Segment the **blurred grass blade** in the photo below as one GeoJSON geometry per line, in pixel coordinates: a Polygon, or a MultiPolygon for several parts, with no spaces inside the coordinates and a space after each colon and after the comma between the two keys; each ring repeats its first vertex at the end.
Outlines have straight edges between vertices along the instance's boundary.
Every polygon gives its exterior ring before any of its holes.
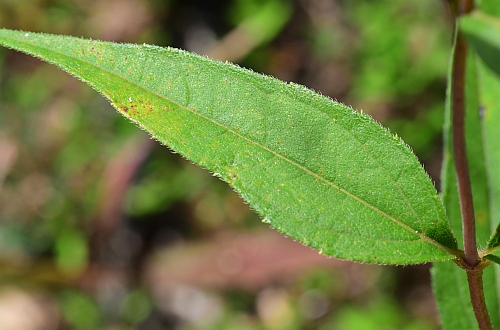
{"type": "MultiPolygon", "coordinates": [[[[480,96],[478,84],[477,61],[474,53],[470,51],[468,55],[466,78],[466,129],[467,151],[476,219],[477,241],[480,246],[485,246],[489,240],[491,229],[490,203],[485,160],[480,113],[480,96]]],[[[441,318],[443,329],[466,330],[478,328],[470,300],[468,289],[466,272],[451,262],[435,263],[432,270],[433,287],[436,297],[441,318]]],[[[451,226],[459,242],[459,246],[462,247],[462,231],[460,207],[457,186],[457,181],[453,157],[451,134],[451,96],[448,90],[445,118],[444,138],[445,144],[442,178],[442,197],[451,226]]],[[[498,310],[498,301],[497,297],[495,275],[493,267],[489,267],[484,270],[483,276],[485,291],[485,297],[492,321],[495,326],[500,325],[499,314],[492,311],[498,310]]]]}
{"type": "Polygon", "coordinates": [[[461,18],[459,24],[461,30],[464,34],[477,53],[488,67],[500,76],[500,18],[498,17],[488,15],[479,11],[476,11],[461,18]]]}
{"type": "Polygon", "coordinates": [[[256,14],[252,15],[241,23],[241,28],[246,32],[248,36],[256,40],[258,44],[269,41],[277,35],[288,21],[290,19],[292,12],[290,4],[285,1],[279,0],[270,0],[259,6],[259,10],[256,14]]]}
{"type": "Polygon", "coordinates": [[[290,3],[280,0],[269,0],[258,6],[257,11],[250,14],[232,31],[205,53],[209,56],[217,59],[235,62],[240,60],[248,54],[253,49],[272,40],[282,29],[289,20],[292,13],[290,3]]]}
{"type": "Polygon", "coordinates": [[[195,163],[208,169],[228,183],[270,224],[282,232],[330,256],[364,262],[394,264],[410,264],[451,259],[460,254],[445,215],[443,207],[431,181],[409,148],[400,140],[367,116],[295,84],[287,84],[263,75],[176,49],[102,42],[70,37],[0,30],[0,44],[28,53],[55,64],[91,85],[108,99],[116,109],[161,142],[195,163]]]}

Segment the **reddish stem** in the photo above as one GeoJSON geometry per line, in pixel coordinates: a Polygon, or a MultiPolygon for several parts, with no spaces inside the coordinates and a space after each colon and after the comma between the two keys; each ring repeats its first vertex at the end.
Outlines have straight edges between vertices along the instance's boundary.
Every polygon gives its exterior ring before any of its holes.
{"type": "Polygon", "coordinates": [[[469,286],[469,290],[472,304],[474,311],[475,316],[480,330],[492,330],[493,328],[485,302],[484,296],[483,281],[482,275],[483,273],[483,267],[478,267],[467,271],[467,277],[469,286]]]}
{"type": "Polygon", "coordinates": [[[453,109],[452,124],[453,148],[458,185],[462,218],[462,228],[464,245],[465,261],[472,267],[477,266],[480,261],[477,249],[476,240],[476,234],[474,210],[470,180],[468,162],[466,152],[465,123],[465,77],[467,54],[467,45],[462,35],[458,32],[456,39],[454,55],[453,56],[452,81],[452,105],[453,109]]]}
{"type": "MultiPolygon", "coordinates": [[[[453,150],[458,184],[462,221],[464,248],[464,259],[461,266],[466,269],[472,306],[480,329],[485,330],[493,329],[485,301],[483,286],[483,268],[487,266],[489,262],[482,262],[478,254],[476,240],[476,231],[473,202],[466,149],[465,126],[465,115],[466,111],[465,98],[465,87],[467,56],[467,45],[465,40],[459,31],[456,31],[456,35],[453,59],[451,88],[452,108],[452,122],[453,150]]],[[[471,12],[474,6],[473,0],[455,0],[452,4],[457,20],[461,15],[471,12]]]]}

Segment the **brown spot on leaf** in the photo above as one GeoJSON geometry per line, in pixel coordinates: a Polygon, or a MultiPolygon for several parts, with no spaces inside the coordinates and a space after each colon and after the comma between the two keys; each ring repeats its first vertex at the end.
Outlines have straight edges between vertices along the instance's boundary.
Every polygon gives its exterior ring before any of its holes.
{"type": "Polygon", "coordinates": [[[116,106],[117,110],[119,110],[121,112],[128,113],[129,109],[128,107],[124,106],[116,106]]]}

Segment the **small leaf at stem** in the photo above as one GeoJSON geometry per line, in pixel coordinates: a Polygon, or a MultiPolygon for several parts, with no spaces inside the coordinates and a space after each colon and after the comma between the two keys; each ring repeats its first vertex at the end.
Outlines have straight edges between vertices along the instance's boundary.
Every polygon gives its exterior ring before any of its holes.
{"type": "Polygon", "coordinates": [[[500,246],[500,223],[499,225],[491,237],[488,243],[487,248],[488,249],[493,249],[499,246],[500,246]]]}
{"type": "Polygon", "coordinates": [[[500,257],[493,255],[489,254],[491,255],[487,255],[483,257],[483,258],[491,261],[495,263],[500,265],[500,257]]]}

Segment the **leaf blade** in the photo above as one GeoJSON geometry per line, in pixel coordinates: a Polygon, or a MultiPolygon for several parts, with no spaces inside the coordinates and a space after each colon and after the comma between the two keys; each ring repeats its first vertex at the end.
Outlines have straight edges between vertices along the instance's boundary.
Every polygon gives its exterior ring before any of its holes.
{"type": "Polygon", "coordinates": [[[442,205],[429,178],[407,146],[370,118],[298,85],[285,83],[229,64],[225,64],[175,49],[91,41],[75,38],[0,30],[0,43],[37,56],[57,65],[91,85],[108,99],[119,112],[153,135],[156,139],[197,164],[208,169],[228,183],[273,227],[327,255],[363,262],[405,264],[451,259],[460,253],[447,222],[442,205]]]}
{"type": "Polygon", "coordinates": [[[478,329],[477,322],[473,312],[467,285],[463,285],[467,282],[466,272],[451,261],[447,261],[433,264],[431,271],[432,284],[438,307],[442,328],[445,329],[469,330],[478,329]]]}
{"type": "Polygon", "coordinates": [[[460,19],[459,24],[461,30],[467,37],[471,45],[487,66],[498,75],[500,75],[500,63],[498,59],[500,55],[500,18],[476,10],[470,14],[465,16],[460,19]]]}
{"type": "MultiPolygon", "coordinates": [[[[484,257],[497,263],[498,261],[500,242],[500,206],[498,202],[500,195],[500,176],[498,170],[498,162],[500,159],[500,154],[499,150],[500,144],[500,140],[498,134],[498,126],[500,122],[500,77],[484,65],[480,65],[481,91],[481,103],[485,113],[483,119],[484,138],[485,142],[486,162],[488,178],[490,198],[491,225],[492,235],[484,253],[491,253],[496,250],[495,255],[487,255],[484,257]]],[[[497,299],[500,299],[500,266],[497,264],[492,264],[489,269],[493,274],[493,278],[488,286],[496,293],[497,299]]],[[[494,315],[498,316],[500,313],[500,301],[497,301],[496,308],[490,306],[490,315],[494,315]]],[[[495,325],[500,328],[500,321],[495,325]]]]}

